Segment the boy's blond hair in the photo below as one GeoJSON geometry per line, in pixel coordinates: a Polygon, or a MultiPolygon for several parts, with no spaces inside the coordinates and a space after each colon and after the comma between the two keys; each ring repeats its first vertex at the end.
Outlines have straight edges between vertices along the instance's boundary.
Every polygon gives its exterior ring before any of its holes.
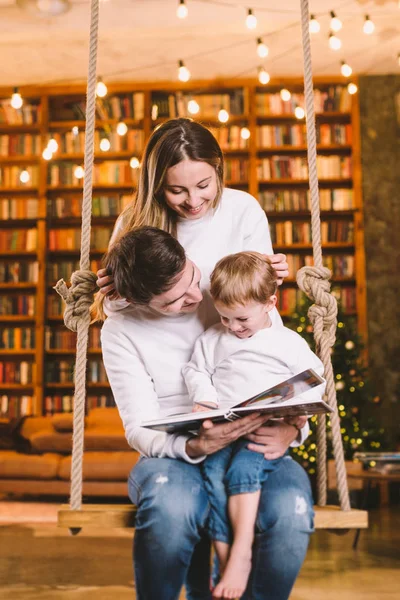
{"type": "Polygon", "coordinates": [[[257,252],[246,251],[226,256],[217,263],[211,275],[211,285],[210,292],[213,300],[231,308],[236,305],[243,305],[252,301],[264,304],[268,303],[277,290],[277,275],[268,258],[257,252]]]}

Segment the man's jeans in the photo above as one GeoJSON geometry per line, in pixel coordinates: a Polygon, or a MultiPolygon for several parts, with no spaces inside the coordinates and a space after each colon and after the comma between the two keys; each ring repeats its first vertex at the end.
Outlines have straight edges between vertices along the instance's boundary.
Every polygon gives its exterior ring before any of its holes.
{"type": "MultiPolygon", "coordinates": [[[[186,583],[187,600],[211,600],[212,596],[209,589],[210,575],[210,545],[204,533],[209,512],[209,503],[199,466],[176,459],[141,458],[129,476],[129,493],[131,501],[138,506],[134,544],[134,562],[137,596],[138,600],[177,600],[182,587],[186,583]]],[[[304,559],[313,527],[313,511],[310,485],[305,471],[287,455],[263,485],[253,548],[253,566],[247,589],[241,600],[287,600],[304,559]]]]}

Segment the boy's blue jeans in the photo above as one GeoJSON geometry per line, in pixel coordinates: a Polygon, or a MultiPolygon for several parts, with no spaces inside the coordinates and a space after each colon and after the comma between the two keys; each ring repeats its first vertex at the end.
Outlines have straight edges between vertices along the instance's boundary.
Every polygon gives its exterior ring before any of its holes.
{"type": "MultiPolygon", "coordinates": [[[[131,501],[138,506],[134,544],[134,564],[137,596],[138,600],[177,600],[182,586],[186,584],[187,600],[212,600],[209,587],[210,575],[210,544],[205,532],[210,506],[200,467],[177,459],[161,458],[142,458],[133,469],[129,478],[129,493],[131,501]]],[[[305,471],[289,457],[285,456],[263,485],[255,531],[255,541],[253,547],[253,568],[243,600],[287,600],[304,559],[313,527],[313,511],[310,484],[305,471]]]]}
{"type": "Polygon", "coordinates": [[[201,466],[204,481],[210,504],[210,511],[207,528],[208,535],[213,540],[232,544],[232,529],[229,521],[227,507],[229,496],[259,491],[271,472],[275,470],[283,459],[282,457],[274,460],[268,460],[264,458],[263,454],[252,451],[247,448],[249,441],[245,439],[240,439],[230,445],[207,457],[201,466]]]}

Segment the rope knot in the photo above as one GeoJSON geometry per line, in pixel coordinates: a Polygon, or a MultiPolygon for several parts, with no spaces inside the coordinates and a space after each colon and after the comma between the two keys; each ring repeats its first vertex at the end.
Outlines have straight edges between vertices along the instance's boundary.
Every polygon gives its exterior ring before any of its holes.
{"type": "Polygon", "coordinates": [[[64,323],[70,330],[76,332],[80,321],[90,321],[90,307],[93,302],[95,292],[98,289],[96,284],[97,276],[89,270],[81,270],[73,273],[71,277],[71,286],[68,288],[64,280],[60,279],[54,287],[55,291],[62,297],[66,305],[64,313],[64,323]]]}

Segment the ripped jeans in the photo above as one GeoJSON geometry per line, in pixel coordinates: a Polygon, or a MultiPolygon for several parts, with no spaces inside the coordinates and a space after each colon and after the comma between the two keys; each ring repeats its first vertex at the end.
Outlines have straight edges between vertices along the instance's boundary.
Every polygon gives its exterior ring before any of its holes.
{"type": "MultiPolygon", "coordinates": [[[[205,533],[210,507],[200,467],[177,459],[161,458],[141,458],[130,474],[128,485],[130,499],[138,508],[134,541],[134,565],[137,600],[178,600],[182,585],[186,585],[187,600],[211,600],[210,587],[210,543],[205,533]]],[[[285,456],[275,471],[269,474],[267,481],[263,484],[253,546],[253,569],[242,600],[287,600],[306,555],[310,535],[313,530],[313,511],[310,484],[305,471],[289,456],[285,456]]]]}

